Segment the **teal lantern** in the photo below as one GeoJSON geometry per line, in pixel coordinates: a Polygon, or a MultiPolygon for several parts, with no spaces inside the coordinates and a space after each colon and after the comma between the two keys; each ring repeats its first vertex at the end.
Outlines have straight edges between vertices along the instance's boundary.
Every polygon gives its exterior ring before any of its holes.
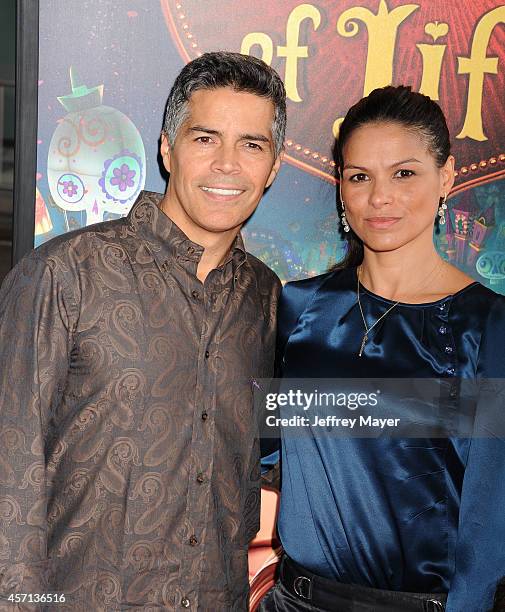
{"type": "Polygon", "coordinates": [[[69,114],[60,120],[50,142],[47,167],[47,176],[51,195],[56,205],[64,211],[80,211],[85,213],[85,225],[102,221],[106,212],[122,215],[126,215],[145,183],[145,149],[139,132],[131,120],[123,113],[111,107],[102,104],[103,84],[89,89],[81,82],[71,66],[70,73],[72,94],[57,98],[69,114]]]}

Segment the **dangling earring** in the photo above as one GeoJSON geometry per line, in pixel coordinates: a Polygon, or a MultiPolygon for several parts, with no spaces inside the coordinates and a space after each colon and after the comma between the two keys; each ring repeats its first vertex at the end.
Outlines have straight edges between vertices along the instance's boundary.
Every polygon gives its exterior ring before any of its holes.
{"type": "Polygon", "coordinates": [[[445,225],[446,221],[445,211],[448,209],[446,201],[447,199],[447,193],[445,193],[439,204],[438,212],[439,222],[440,225],[445,225]]]}
{"type": "Polygon", "coordinates": [[[341,221],[343,228],[344,232],[348,233],[350,231],[350,227],[347,220],[345,210],[344,204],[343,200],[341,200],[342,210],[341,217],[341,221]]]}
{"type": "Polygon", "coordinates": [[[341,221],[343,228],[344,232],[347,233],[350,231],[350,227],[347,220],[345,210],[345,205],[342,196],[341,190],[341,186],[339,186],[339,193],[342,210],[341,217],[341,221]]]}

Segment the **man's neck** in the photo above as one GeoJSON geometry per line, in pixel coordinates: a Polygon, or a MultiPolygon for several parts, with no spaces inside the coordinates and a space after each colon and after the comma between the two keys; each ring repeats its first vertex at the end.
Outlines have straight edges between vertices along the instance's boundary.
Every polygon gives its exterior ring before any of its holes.
{"type": "Polygon", "coordinates": [[[202,241],[192,240],[205,248],[197,268],[197,278],[203,283],[210,272],[222,265],[225,261],[238,231],[225,243],[222,242],[213,244],[209,240],[207,246],[202,241]]]}
{"type": "Polygon", "coordinates": [[[241,227],[233,228],[225,232],[212,232],[196,226],[192,223],[190,219],[176,207],[171,207],[167,197],[165,196],[160,205],[161,210],[169,217],[190,240],[204,249],[203,253],[197,268],[197,278],[203,283],[210,272],[224,263],[234,241],[241,227]]]}

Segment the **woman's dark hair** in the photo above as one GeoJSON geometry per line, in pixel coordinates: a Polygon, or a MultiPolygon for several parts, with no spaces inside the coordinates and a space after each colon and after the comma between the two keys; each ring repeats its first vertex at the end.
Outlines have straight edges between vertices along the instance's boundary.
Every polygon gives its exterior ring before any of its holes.
{"type": "MultiPolygon", "coordinates": [[[[387,86],[373,91],[349,109],[340,127],[339,134],[334,147],[336,165],[342,175],[344,162],[343,157],[343,150],[347,142],[354,131],[366,124],[375,123],[396,123],[418,135],[425,141],[439,168],[444,165],[450,154],[450,140],[449,133],[444,115],[438,104],[425,95],[411,91],[411,87],[403,86],[387,86]]],[[[363,245],[361,241],[351,229],[346,235],[347,245],[346,256],[335,268],[353,267],[360,265],[363,259],[363,245]]],[[[339,198],[338,206],[339,212],[342,213],[342,206],[339,198]]]]}

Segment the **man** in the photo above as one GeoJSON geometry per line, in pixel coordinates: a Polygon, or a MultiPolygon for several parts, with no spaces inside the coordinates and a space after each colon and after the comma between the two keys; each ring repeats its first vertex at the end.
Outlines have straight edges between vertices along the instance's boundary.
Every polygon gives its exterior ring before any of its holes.
{"type": "Polygon", "coordinates": [[[165,197],[143,192],[127,217],[61,236],[28,255],[9,275],[0,294],[0,591],[3,603],[20,593],[51,595],[72,610],[247,610],[247,545],[258,529],[259,509],[258,423],[252,405],[252,377],[271,375],[279,280],[266,266],[245,251],[239,232],[279,170],[286,121],[285,94],[280,77],[260,60],[232,53],[206,53],[183,68],[169,95],[161,143],[161,157],[170,177],[165,197]]]}

